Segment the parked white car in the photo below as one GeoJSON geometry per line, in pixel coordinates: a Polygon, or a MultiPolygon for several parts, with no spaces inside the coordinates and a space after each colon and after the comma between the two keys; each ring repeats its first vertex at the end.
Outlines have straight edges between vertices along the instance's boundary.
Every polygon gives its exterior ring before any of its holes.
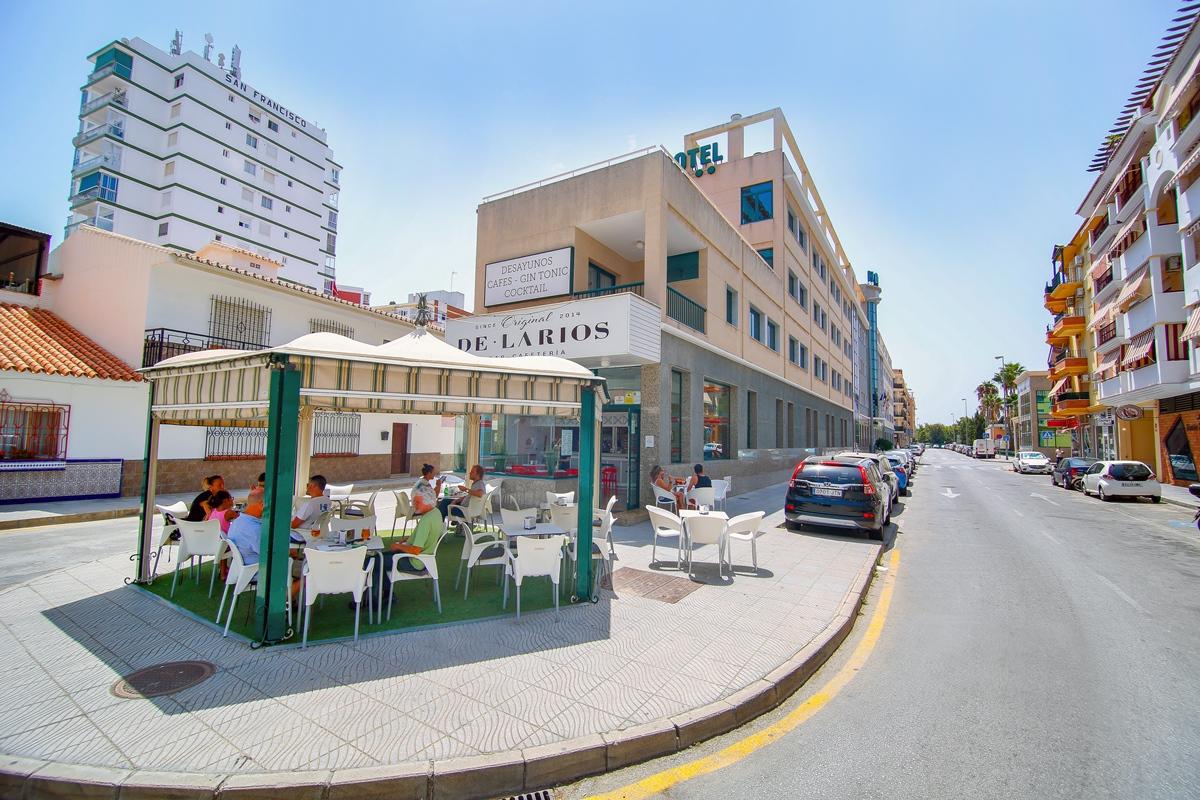
{"type": "Polygon", "coordinates": [[[1020,451],[1013,463],[1013,470],[1022,474],[1049,474],[1054,467],[1045,455],[1036,451],[1020,451]]]}
{"type": "Polygon", "coordinates": [[[1151,469],[1144,463],[1137,461],[1098,461],[1092,465],[1083,476],[1083,490],[1086,495],[1094,494],[1104,502],[1116,497],[1148,497],[1155,503],[1161,502],[1161,486],[1151,469]]]}

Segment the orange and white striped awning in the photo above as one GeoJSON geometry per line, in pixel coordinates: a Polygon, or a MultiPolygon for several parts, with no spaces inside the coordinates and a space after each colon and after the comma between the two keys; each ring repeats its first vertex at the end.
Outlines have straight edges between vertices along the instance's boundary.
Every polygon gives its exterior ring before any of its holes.
{"type": "Polygon", "coordinates": [[[1200,306],[1198,306],[1191,312],[1186,325],[1180,337],[1181,340],[1185,342],[1195,338],[1200,337],[1200,306]]]}
{"type": "Polygon", "coordinates": [[[1101,257],[1098,261],[1087,273],[1094,283],[1105,271],[1107,271],[1110,265],[1107,257],[1101,257]]]}
{"type": "Polygon", "coordinates": [[[1098,361],[1096,374],[1098,380],[1102,381],[1110,379],[1116,376],[1121,359],[1122,351],[1122,346],[1118,346],[1113,349],[1098,356],[1098,361]]]}
{"type": "Polygon", "coordinates": [[[1111,301],[1094,312],[1092,318],[1086,326],[1088,330],[1094,330],[1104,326],[1112,321],[1116,312],[1116,305],[1115,301],[1111,301]]]}
{"type": "Polygon", "coordinates": [[[1155,342],[1155,328],[1151,327],[1133,337],[1125,349],[1125,353],[1121,363],[1122,368],[1129,368],[1151,355],[1155,342]]]}
{"type": "Polygon", "coordinates": [[[1070,376],[1061,379],[1056,383],[1054,384],[1049,393],[1051,397],[1057,396],[1057,395],[1065,390],[1070,379],[1070,376]]]}
{"type": "Polygon", "coordinates": [[[1123,288],[1113,304],[1115,308],[1123,312],[1136,302],[1148,296],[1147,291],[1150,287],[1148,281],[1148,267],[1143,267],[1131,277],[1123,288]]]}

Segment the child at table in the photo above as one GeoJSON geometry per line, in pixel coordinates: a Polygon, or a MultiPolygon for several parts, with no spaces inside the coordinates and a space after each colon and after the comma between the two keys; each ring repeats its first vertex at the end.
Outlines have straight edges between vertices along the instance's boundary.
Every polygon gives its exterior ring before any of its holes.
{"type": "Polygon", "coordinates": [[[212,495],[209,502],[212,509],[206,519],[211,520],[215,519],[219,521],[222,533],[228,535],[231,522],[240,515],[234,508],[233,496],[227,491],[221,490],[212,495]]]}

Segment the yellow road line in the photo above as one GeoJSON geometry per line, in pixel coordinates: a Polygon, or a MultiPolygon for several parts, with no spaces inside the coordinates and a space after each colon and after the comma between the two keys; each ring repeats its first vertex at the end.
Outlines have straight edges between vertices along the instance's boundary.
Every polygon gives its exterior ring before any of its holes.
{"type": "Polygon", "coordinates": [[[744,738],[715,753],[660,772],[616,790],[592,796],[589,800],[642,800],[664,792],[677,784],[724,768],[740,761],[798,727],[819,711],[843,689],[864,665],[879,640],[890,606],[899,560],[899,551],[893,547],[890,554],[889,566],[877,605],[862,639],[856,647],[849,660],[827,683],[787,715],[758,732],[744,738]]]}

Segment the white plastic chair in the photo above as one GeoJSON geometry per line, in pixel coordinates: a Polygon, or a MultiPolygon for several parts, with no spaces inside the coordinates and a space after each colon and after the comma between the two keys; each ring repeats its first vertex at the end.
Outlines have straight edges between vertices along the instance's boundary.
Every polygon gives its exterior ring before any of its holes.
{"type": "Polygon", "coordinates": [[[656,506],[662,508],[668,507],[674,512],[678,512],[677,501],[675,494],[652,483],[651,487],[654,492],[656,499],[656,506]]]}
{"type": "Polygon", "coordinates": [[[731,484],[725,479],[715,479],[712,481],[714,492],[714,508],[719,508],[724,511],[726,505],[726,498],[731,484]]]}
{"type": "Polygon", "coordinates": [[[677,542],[677,568],[681,567],[682,559],[683,533],[683,522],[678,516],[655,506],[646,506],[653,530],[652,563],[656,562],[656,552],[657,542],[660,537],[669,538],[675,538],[677,542]]]}
{"type": "Polygon", "coordinates": [[[342,503],[340,511],[342,516],[375,516],[375,502],[378,494],[378,490],[372,492],[367,500],[348,500],[342,503]]]}
{"type": "Polygon", "coordinates": [[[179,501],[174,504],[167,506],[156,504],[155,508],[163,516],[163,528],[160,535],[159,542],[154,558],[154,564],[151,576],[151,582],[157,577],[158,564],[163,550],[168,547],[178,549],[179,537],[175,537],[179,530],[177,520],[188,513],[189,507],[184,501],[179,501]]]}
{"type": "Polygon", "coordinates": [[[439,547],[449,533],[448,528],[441,533],[431,549],[416,555],[397,553],[394,557],[391,569],[388,574],[390,583],[388,595],[388,610],[387,619],[390,619],[396,583],[401,581],[422,580],[431,580],[435,603],[440,615],[442,609],[440,599],[438,568],[436,557],[439,547]],[[424,570],[421,572],[409,572],[398,569],[402,558],[409,558],[424,570]]]}
{"type": "Polygon", "coordinates": [[[350,495],[353,493],[354,483],[342,485],[327,484],[326,489],[326,493],[332,502],[336,504],[340,504],[350,500],[350,495]]]}
{"type": "Polygon", "coordinates": [[[465,522],[457,521],[460,529],[464,529],[464,544],[455,585],[456,590],[462,577],[464,563],[466,567],[466,584],[464,588],[464,600],[468,598],[472,567],[497,566],[504,567],[508,561],[508,546],[501,533],[492,531],[474,532],[465,522]]]}
{"type": "Polygon", "coordinates": [[[694,487],[687,495],[686,499],[695,504],[697,508],[702,506],[706,506],[710,509],[714,507],[716,493],[714,487],[694,487]]]}
{"type": "Polygon", "coordinates": [[[557,493],[550,491],[546,491],[546,503],[552,507],[560,502],[567,503],[574,503],[575,491],[561,493],[557,493]]]}
{"type": "Polygon", "coordinates": [[[473,529],[476,523],[488,524],[487,513],[491,506],[492,496],[496,489],[486,489],[482,497],[471,496],[467,502],[463,504],[449,506],[447,516],[447,528],[449,528],[451,520],[465,521],[467,529],[473,529]]]}
{"type": "Polygon", "coordinates": [[[503,500],[503,478],[499,478],[485,482],[486,489],[492,496],[491,500],[487,505],[485,510],[494,526],[495,520],[495,512],[502,506],[503,500]]]}
{"type": "MultiPolygon", "coordinates": [[[[521,594],[523,579],[530,577],[550,577],[553,586],[554,606],[558,610],[559,581],[565,537],[561,535],[556,535],[541,539],[522,537],[517,540],[517,551],[515,556],[510,556],[506,574],[516,585],[516,619],[520,619],[521,594]]],[[[508,583],[506,579],[504,589],[503,608],[507,608],[508,590],[508,583]]]]}
{"type": "Polygon", "coordinates": [[[196,577],[198,582],[205,556],[213,559],[213,571],[210,579],[209,598],[213,593],[217,568],[227,544],[223,538],[219,520],[213,519],[201,522],[177,521],[181,537],[178,548],[176,566],[173,577],[170,596],[173,597],[176,589],[180,565],[186,560],[198,559],[196,577]]]}
{"type": "Polygon", "coordinates": [[[726,529],[727,545],[731,570],[732,572],[732,541],[734,540],[750,542],[752,551],[752,561],[755,571],[758,569],[757,562],[756,543],[761,525],[765,515],[763,511],[757,511],[737,516],[729,520],[726,529]]]}
{"type": "Polygon", "coordinates": [[[401,528],[401,536],[405,535],[409,522],[415,518],[415,513],[412,506],[411,493],[411,488],[392,491],[396,501],[392,532],[394,536],[396,529],[396,523],[403,519],[403,524],[401,528]]]}
{"type": "Polygon", "coordinates": [[[504,526],[514,526],[521,527],[527,517],[532,517],[536,520],[540,509],[535,508],[521,509],[502,508],[500,509],[501,521],[504,526]]]}
{"type": "MultiPolygon", "coordinates": [[[[258,573],[258,564],[246,565],[237,547],[231,543],[227,544],[230,557],[230,565],[215,622],[219,625],[226,598],[232,588],[233,594],[228,611],[227,619],[222,636],[227,638],[238,598],[242,594],[253,587],[258,573]]],[[[292,605],[289,586],[286,614],[287,624],[291,627],[292,621],[292,605]]]]}
{"type": "Polygon", "coordinates": [[[377,535],[376,516],[331,517],[323,529],[323,535],[328,535],[329,544],[337,543],[338,535],[345,532],[347,543],[363,538],[361,533],[364,529],[369,531],[372,536],[377,535]]]}
{"type": "Polygon", "coordinates": [[[723,579],[724,575],[725,552],[727,543],[725,533],[727,524],[727,520],[715,515],[697,515],[688,517],[684,520],[688,549],[688,571],[689,577],[693,577],[693,555],[696,547],[700,545],[713,544],[718,545],[719,574],[723,579]]]}
{"type": "MultiPolygon", "coordinates": [[[[372,567],[365,562],[369,551],[365,548],[349,548],[334,550],[321,550],[315,547],[305,549],[305,568],[303,588],[304,616],[302,639],[302,648],[306,648],[314,601],[319,595],[352,593],[355,605],[355,619],[354,640],[358,638],[362,596],[372,584],[372,567]]],[[[368,596],[369,622],[373,620],[372,609],[368,596]]]]}
{"type": "Polygon", "coordinates": [[[611,576],[612,570],[611,562],[616,556],[611,537],[611,532],[615,519],[611,512],[597,509],[593,513],[593,517],[599,517],[600,526],[594,529],[592,542],[593,550],[592,555],[593,559],[599,558],[607,573],[611,576]]]}

